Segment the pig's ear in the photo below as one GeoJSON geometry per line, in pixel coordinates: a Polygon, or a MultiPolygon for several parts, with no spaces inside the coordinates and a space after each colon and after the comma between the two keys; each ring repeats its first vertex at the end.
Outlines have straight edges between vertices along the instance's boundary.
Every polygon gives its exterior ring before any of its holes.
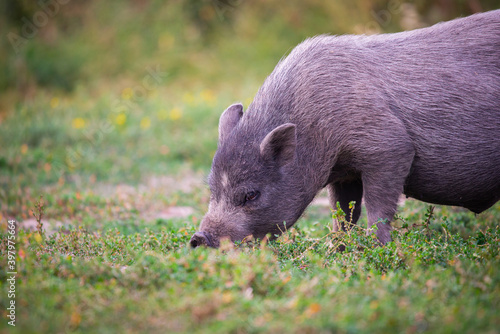
{"type": "Polygon", "coordinates": [[[276,128],[265,136],[260,145],[260,153],[263,158],[268,161],[273,161],[277,163],[279,167],[283,166],[293,161],[296,145],[296,126],[290,123],[286,123],[276,128]]]}
{"type": "Polygon", "coordinates": [[[237,103],[230,106],[223,112],[220,118],[219,123],[219,143],[222,143],[228,136],[237,124],[241,118],[243,114],[243,106],[241,103],[237,103]]]}

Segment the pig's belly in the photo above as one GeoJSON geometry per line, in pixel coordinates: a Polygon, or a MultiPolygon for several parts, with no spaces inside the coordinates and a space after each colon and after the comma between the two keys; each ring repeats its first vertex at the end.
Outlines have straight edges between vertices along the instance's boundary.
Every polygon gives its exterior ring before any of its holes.
{"type": "Polygon", "coordinates": [[[446,166],[438,166],[434,168],[429,168],[429,166],[422,166],[414,165],[405,183],[404,191],[405,195],[426,202],[437,204],[459,206],[467,208],[475,213],[479,213],[487,209],[500,199],[500,176],[498,170],[486,170],[467,171],[455,166],[455,168],[443,168],[446,166]]]}

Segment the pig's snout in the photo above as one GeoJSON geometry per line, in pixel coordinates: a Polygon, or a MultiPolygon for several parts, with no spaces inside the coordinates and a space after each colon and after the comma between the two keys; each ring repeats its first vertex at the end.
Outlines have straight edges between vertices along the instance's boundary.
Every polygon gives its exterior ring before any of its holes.
{"type": "Polygon", "coordinates": [[[191,248],[195,248],[199,246],[205,246],[214,247],[210,240],[210,239],[209,235],[204,232],[196,232],[192,237],[190,241],[191,248]]]}

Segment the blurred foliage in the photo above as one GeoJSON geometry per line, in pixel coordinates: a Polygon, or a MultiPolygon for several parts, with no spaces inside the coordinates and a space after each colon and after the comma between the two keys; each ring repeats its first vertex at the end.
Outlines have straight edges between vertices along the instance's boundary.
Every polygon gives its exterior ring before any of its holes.
{"type": "Polygon", "coordinates": [[[323,33],[331,34],[388,32],[417,27],[499,7],[498,0],[417,0],[405,2],[401,0],[311,1],[217,0],[179,0],[166,2],[157,0],[101,1],[70,0],[66,1],[46,0],[38,2],[26,0],[4,0],[0,6],[0,28],[3,33],[0,54],[0,91],[18,90],[25,96],[30,96],[37,87],[52,87],[70,92],[80,82],[140,76],[145,63],[155,63],[166,69],[173,78],[179,77],[184,81],[212,82],[215,76],[219,83],[250,72],[261,78],[270,71],[278,59],[288,50],[306,37],[323,33]]]}

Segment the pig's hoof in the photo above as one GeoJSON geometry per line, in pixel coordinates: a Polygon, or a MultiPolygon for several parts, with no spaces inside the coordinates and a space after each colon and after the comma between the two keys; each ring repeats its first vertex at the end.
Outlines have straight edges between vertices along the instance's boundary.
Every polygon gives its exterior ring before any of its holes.
{"type": "Polygon", "coordinates": [[[190,244],[192,248],[195,248],[199,246],[211,246],[210,242],[207,236],[204,232],[196,232],[192,237],[190,241],[190,244]]]}

